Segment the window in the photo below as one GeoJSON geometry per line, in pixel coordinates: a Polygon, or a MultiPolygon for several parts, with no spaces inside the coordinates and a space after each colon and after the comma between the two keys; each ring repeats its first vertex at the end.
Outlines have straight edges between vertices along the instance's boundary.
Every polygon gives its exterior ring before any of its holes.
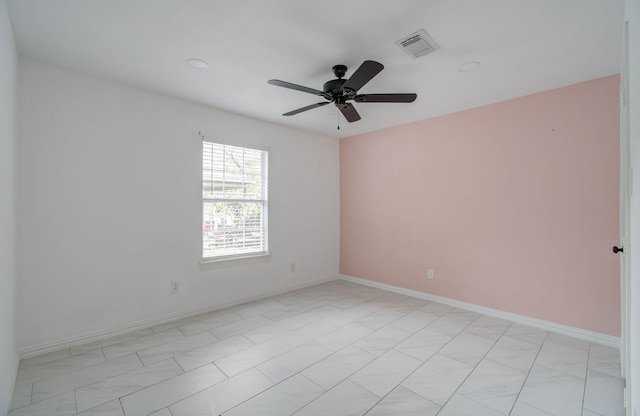
{"type": "Polygon", "coordinates": [[[226,145],[203,141],[203,219],[202,256],[204,261],[264,254],[268,253],[267,224],[268,200],[267,196],[268,158],[268,151],[226,145]]]}

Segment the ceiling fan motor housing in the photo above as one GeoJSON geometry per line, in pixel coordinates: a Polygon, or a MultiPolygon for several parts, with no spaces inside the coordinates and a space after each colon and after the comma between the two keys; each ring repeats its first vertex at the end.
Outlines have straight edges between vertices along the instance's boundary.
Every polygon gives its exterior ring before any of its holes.
{"type": "Polygon", "coordinates": [[[339,64],[332,67],[332,70],[334,74],[337,78],[342,78],[344,77],[346,73],[348,68],[344,65],[339,64]]]}
{"type": "Polygon", "coordinates": [[[343,84],[348,80],[344,79],[335,79],[327,82],[323,85],[323,91],[329,94],[333,97],[340,96],[342,95],[342,88],[343,84]]]}

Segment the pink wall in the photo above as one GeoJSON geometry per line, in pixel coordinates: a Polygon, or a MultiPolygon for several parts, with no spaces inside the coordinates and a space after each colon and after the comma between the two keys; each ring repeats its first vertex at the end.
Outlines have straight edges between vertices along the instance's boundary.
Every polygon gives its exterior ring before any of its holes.
{"type": "Polygon", "coordinates": [[[611,246],[618,244],[619,138],[619,76],[611,76],[500,103],[341,140],[341,273],[619,337],[619,258],[611,253],[611,246]],[[427,268],[434,268],[435,280],[426,279],[427,268]]]}

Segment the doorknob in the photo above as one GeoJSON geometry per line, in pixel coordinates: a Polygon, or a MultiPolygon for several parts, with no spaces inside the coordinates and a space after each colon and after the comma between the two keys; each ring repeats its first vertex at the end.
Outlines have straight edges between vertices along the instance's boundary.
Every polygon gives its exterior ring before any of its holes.
{"type": "Polygon", "coordinates": [[[615,246],[613,248],[613,253],[617,253],[616,254],[619,252],[623,253],[624,252],[624,248],[623,247],[619,247],[615,246]]]}

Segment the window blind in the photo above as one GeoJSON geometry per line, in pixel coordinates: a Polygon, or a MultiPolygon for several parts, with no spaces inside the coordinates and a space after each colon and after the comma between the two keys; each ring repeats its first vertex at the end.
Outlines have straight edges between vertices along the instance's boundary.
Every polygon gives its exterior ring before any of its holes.
{"type": "Polygon", "coordinates": [[[268,151],[203,141],[203,175],[202,179],[203,201],[203,223],[202,254],[203,260],[210,260],[264,254],[268,252],[267,224],[268,202],[268,151]]]}

